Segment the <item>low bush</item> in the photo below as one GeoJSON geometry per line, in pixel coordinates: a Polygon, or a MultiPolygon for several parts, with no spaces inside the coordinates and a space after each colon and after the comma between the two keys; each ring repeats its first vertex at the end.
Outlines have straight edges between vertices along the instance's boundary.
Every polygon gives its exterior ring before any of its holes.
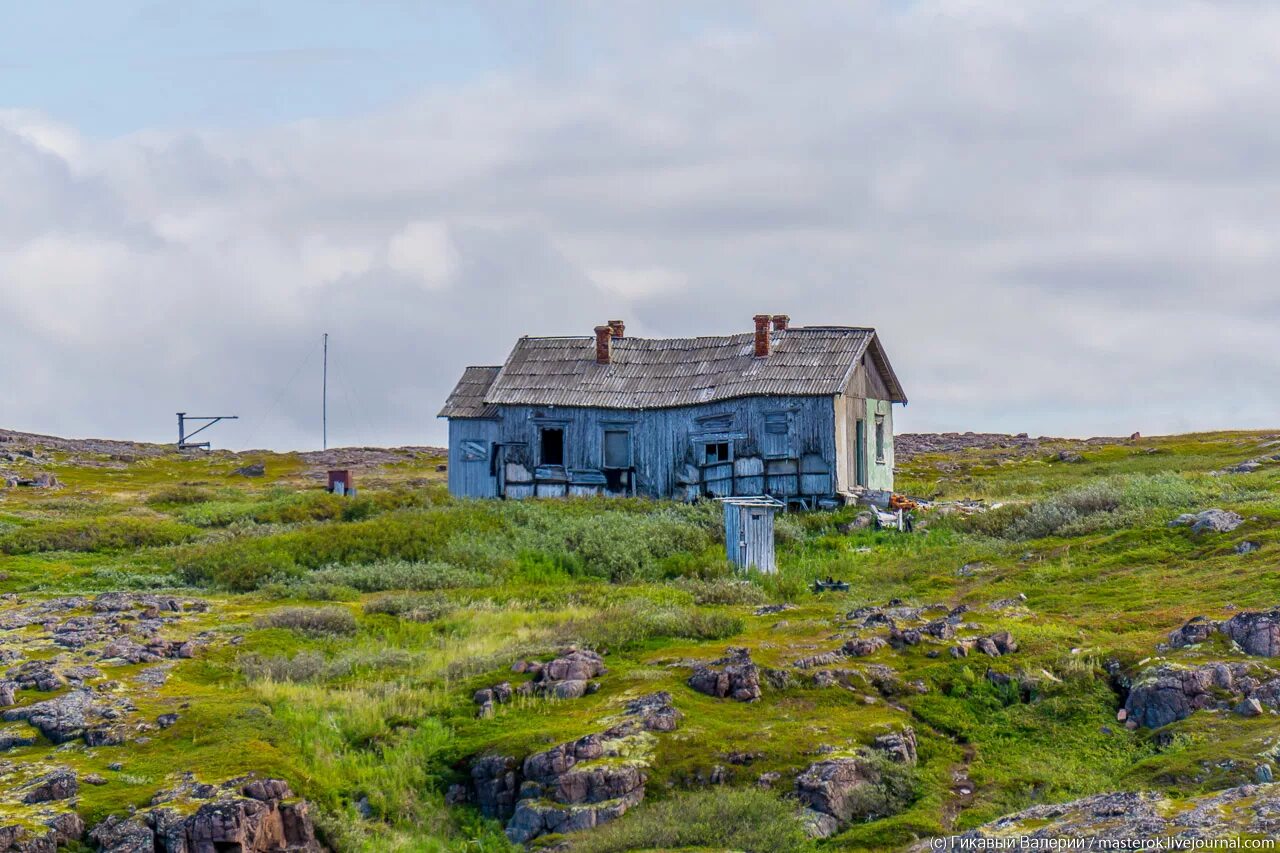
{"type": "Polygon", "coordinates": [[[429,622],[439,619],[455,611],[458,605],[440,593],[424,594],[398,594],[382,595],[368,601],[364,606],[364,613],[369,614],[386,614],[410,621],[429,622]]]}
{"type": "Polygon", "coordinates": [[[691,848],[744,851],[748,853],[774,853],[778,851],[807,851],[815,849],[795,816],[795,806],[773,793],[752,789],[714,788],[710,790],[678,793],[666,800],[647,802],[621,818],[574,839],[574,853],[620,853],[639,850],[669,850],[691,848]]]}
{"type": "Polygon", "coordinates": [[[89,552],[134,550],[142,548],[177,544],[193,537],[197,531],[192,527],[163,519],[127,516],[48,522],[16,529],[0,537],[0,552],[11,555],[53,551],[89,552]]]}
{"type": "Polygon", "coordinates": [[[161,488],[147,497],[146,503],[151,506],[182,506],[202,503],[214,500],[216,495],[212,490],[205,488],[187,484],[161,488]]]}
{"type": "Polygon", "coordinates": [[[304,579],[300,579],[294,582],[272,582],[260,588],[265,597],[276,599],[299,599],[317,601],[354,601],[360,598],[359,591],[349,586],[338,584],[315,582],[304,579]]]}
{"type": "Polygon", "coordinates": [[[261,628],[283,628],[314,636],[340,636],[353,634],[357,629],[356,619],[347,608],[336,606],[318,608],[290,607],[273,611],[258,619],[256,625],[261,628]]]}
{"type": "Polygon", "coordinates": [[[1103,480],[1056,493],[1035,503],[1005,506],[972,517],[964,525],[968,531],[1018,541],[1036,539],[1058,535],[1078,535],[1104,529],[1112,529],[1132,523],[1146,513],[1156,509],[1185,508],[1195,504],[1199,491],[1185,478],[1172,473],[1150,476],[1131,476],[1103,480]]]}
{"type": "Polygon", "coordinates": [[[241,537],[188,549],[176,558],[176,568],[186,582],[198,586],[213,586],[233,591],[246,591],[256,589],[273,579],[279,579],[300,574],[300,570],[288,553],[276,547],[270,539],[241,537]]]}
{"type": "Polygon", "coordinates": [[[747,580],[726,578],[720,578],[715,580],[683,579],[677,582],[677,586],[691,593],[696,604],[703,605],[754,605],[764,603],[769,599],[763,589],[747,580]]]}
{"type": "Polygon", "coordinates": [[[741,618],[713,610],[701,610],[695,607],[667,606],[643,606],[637,601],[629,605],[606,608],[588,622],[568,622],[561,629],[568,640],[574,640],[595,648],[610,649],[626,649],[660,639],[720,640],[735,636],[743,631],[744,624],[741,618]]]}
{"type": "Polygon", "coordinates": [[[401,560],[392,560],[359,565],[329,566],[313,572],[306,577],[306,582],[343,585],[365,593],[395,590],[428,591],[432,590],[481,586],[494,582],[493,578],[443,562],[413,562],[401,560]]]}
{"type": "Polygon", "coordinates": [[[349,668],[328,659],[323,654],[313,651],[302,651],[292,657],[282,655],[266,656],[254,654],[242,656],[237,664],[246,678],[252,681],[294,682],[298,683],[317,682],[349,675],[349,668]]]}

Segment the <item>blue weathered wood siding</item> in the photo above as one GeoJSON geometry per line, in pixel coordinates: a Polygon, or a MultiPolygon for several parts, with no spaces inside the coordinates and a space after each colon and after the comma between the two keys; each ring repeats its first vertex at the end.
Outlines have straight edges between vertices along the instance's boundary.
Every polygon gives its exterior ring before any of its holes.
{"type": "Polygon", "coordinates": [[[635,470],[635,493],[652,497],[688,497],[682,480],[690,463],[708,478],[718,478],[712,494],[779,494],[833,495],[837,492],[835,406],[832,397],[754,397],[680,408],[633,410],[557,407],[501,406],[498,420],[450,419],[450,491],[460,496],[489,497],[499,493],[499,478],[506,496],[589,494],[601,491],[605,429],[630,430],[632,440],[632,460],[635,470]],[[499,477],[490,476],[490,464],[466,459],[460,444],[469,440],[501,444],[506,464],[499,477]],[[542,427],[564,429],[564,471],[546,468],[540,459],[539,432],[542,427]],[[707,468],[702,457],[704,442],[730,442],[734,462],[707,468]],[[785,438],[777,432],[785,422],[785,438]]]}
{"type": "Polygon", "coordinates": [[[497,480],[493,473],[493,459],[494,445],[499,439],[500,425],[498,420],[460,418],[450,418],[449,423],[449,439],[447,472],[449,492],[453,495],[463,497],[490,498],[498,496],[497,480]]]}

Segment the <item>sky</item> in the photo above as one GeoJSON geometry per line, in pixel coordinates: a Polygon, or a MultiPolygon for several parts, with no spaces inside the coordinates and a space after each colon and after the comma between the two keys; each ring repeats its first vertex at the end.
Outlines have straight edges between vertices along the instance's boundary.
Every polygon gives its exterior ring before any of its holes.
{"type": "Polygon", "coordinates": [[[1078,436],[1280,427],[1280,95],[1280,5],[1261,2],[655,2],[164,2],[0,3],[0,365],[0,426],[49,434],[175,441],[177,412],[240,415],[208,431],[215,446],[313,449],[321,444],[321,336],[329,332],[329,445],[443,444],[447,427],[435,415],[465,365],[501,363],[518,335],[587,335],[605,319],[624,318],[630,335],[671,336],[749,332],[755,313],[789,313],[794,324],[876,326],[911,402],[896,414],[898,431],[993,431],[1078,436]]]}

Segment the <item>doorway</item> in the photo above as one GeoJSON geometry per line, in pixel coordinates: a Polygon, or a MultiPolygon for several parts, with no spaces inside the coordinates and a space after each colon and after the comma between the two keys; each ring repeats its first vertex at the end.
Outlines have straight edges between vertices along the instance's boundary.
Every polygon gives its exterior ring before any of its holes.
{"type": "Polygon", "coordinates": [[[855,482],[857,486],[864,487],[868,486],[867,473],[867,443],[865,419],[856,419],[855,438],[855,482]]]}

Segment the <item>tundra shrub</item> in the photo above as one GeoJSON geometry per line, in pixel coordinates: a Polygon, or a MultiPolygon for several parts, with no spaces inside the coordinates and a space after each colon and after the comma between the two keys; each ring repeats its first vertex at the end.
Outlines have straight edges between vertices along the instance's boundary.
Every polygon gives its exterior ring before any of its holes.
{"type": "Polygon", "coordinates": [[[347,586],[366,593],[390,590],[404,590],[425,591],[441,589],[483,586],[495,582],[494,578],[442,562],[413,562],[397,560],[350,566],[329,566],[310,573],[305,580],[309,582],[347,586]]]}
{"type": "Polygon", "coordinates": [[[638,646],[653,640],[670,638],[700,640],[722,640],[743,632],[744,624],[740,618],[715,611],[701,610],[694,607],[665,606],[639,607],[633,602],[630,606],[618,606],[605,609],[596,617],[585,623],[569,623],[562,629],[567,637],[597,648],[616,649],[638,646]]]}
{"type": "Polygon", "coordinates": [[[683,579],[676,583],[678,587],[691,593],[696,604],[701,605],[754,605],[766,603],[768,597],[763,589],[747,580],[723,578],[713,580],[683,579]]]}
{"type": "Polygon", "coordinates": [[[318,608],[296,607],[283,608],[269,613],[257,620],[257,626],[263,628],[283,628],[315,636],[331,635],[336,636],[354,634],[357,628],[356,619],[349,610],[343,607],[332,606],[318,608]]]}
{"type": "Polygon", "coordinates": [[[144,517],[117,516],[53,522],[18,528],[0,537],[0,552],[12,555],[52,551],[68,551],[87,552],[135,550],[141,548],[176,544],[192,537],[196,532],[193,528],[171,521],[144,517]]]}
{"type": "Polygon", "coordinates": [[[288,553],[273,547],[271,540],[264,538],[239,538],[192,548],[179,555],[175,567],[186,582],[198,586],[212,586],[233,591],[247,591],[257,589],[269,580],[298,574],[299,570],[288,553]]]}
{"type": "Polygon", "coordinates": [[[365,614],[386,614],[410,621],[423,622],[431,622],[451,613],[459,606],[440,593],[427,594],[391,594],[378,596],[365,604],[364,609],[365,614]]]}
{"type": "Polygon", "coordinates": [[[775,853],[779,851],[810,851],[815,849],[811,840],[807,838],[795,816],[795,807],[775,794],[753,789],[714,788],[706,791],[678,793],[668,799],[645,803],[628,813],[624,819],[613,821],[575,838],[573,846],[574,853],[621,853],[639,850],[672,850],[689,848],[744,851],[748,853],[775,853]]]}
{"type": "Polygon", "coordinates": [[[151,506],[176,506],[196,504],[214,500],[215,496],[214,492],[208,489],[190,485],[178,485],[160,489],[147,497],[146,503],[151,506]]]}

